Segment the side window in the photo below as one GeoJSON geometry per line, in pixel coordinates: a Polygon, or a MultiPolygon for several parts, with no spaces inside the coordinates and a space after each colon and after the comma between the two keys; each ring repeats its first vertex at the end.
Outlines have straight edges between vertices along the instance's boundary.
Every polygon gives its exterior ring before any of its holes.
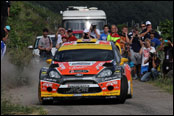
{"type": "Polygon", "coordinates": [[[53,47],[56,47],[57,39],[55,37],[51,37],[51,39],[53,43],[53,47]]]}
{"type": "Polygon", "coordinates": [[[38,46],[40,38],[38,38],[35,40],[34,49],[38,49],[38,46]]]}

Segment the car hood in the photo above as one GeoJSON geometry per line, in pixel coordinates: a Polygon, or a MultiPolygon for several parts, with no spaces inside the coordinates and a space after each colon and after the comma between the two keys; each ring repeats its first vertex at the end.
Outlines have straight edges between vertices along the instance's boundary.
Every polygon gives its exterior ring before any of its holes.
{"type": "Polygon", "coordinates": [[[106,63],[110,63],[113,61],[93,61],[87,62],[89,61],[84,61],[82,62],[57,62],[59,65],[59,67],[55,68],[58,70],[61,75],[71,75],[82,74],[93,75],[97,74],[106,67],[102,66],[106,63]]]}

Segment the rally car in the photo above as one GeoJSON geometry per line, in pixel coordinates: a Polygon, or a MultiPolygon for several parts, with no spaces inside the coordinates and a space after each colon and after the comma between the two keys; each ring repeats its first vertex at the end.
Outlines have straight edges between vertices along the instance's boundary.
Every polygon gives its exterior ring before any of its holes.
{"type": "Polygon", "coordinates": [[[55,55],[53,59],[48,59],[47,62],[51,65],[48,67],[44,67],[40,70],[38,94],[40,103],[43,104],[53,103],[53,101],[58,100],[74,98],[108,98],[113,100],[113,102],[124,103],[127,98],[131,98],[133,94],[132,82],[131,73],[131,69],[127,63],[127,59],[121,57],[120,52],[113,42],[104,41],[100,41],[96,39],[81,39],[71,42],[66,42],[57,50],[55,55]]]}

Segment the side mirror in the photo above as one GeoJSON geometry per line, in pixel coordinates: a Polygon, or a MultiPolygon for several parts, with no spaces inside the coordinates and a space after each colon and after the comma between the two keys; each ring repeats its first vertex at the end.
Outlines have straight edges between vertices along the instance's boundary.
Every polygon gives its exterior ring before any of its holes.
{"type": "Polygon", "coordinates": [[[118,49],[120,53],[121,55],[122,53],[122,52],[120,44],[116,42],[115,45],[118,49]]]}
{"type": "Polygon", "coordinates": [[[49,64],[51,64],[52,60],[53,59],[49,59],[45,61],[49,64]]]}
{"type": "Polygon", "coordinates": [[[33,46],[31,45],[27,47],[29,48],[27,49],[33,49],[33,46]]]}
{"type": "Polygon", "coordinates": [[[126,62],[128,62],[128,59],[126,58],[121,58],[120,66],[121,65],[122,65],[126,62]]]}

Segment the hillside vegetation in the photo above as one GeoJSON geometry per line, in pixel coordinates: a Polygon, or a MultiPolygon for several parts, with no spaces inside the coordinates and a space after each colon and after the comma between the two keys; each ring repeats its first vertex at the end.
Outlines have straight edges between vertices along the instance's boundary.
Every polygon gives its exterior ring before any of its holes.
{"type": "Polygon", "coordinates": [[[31,3],[36,3],[42,6],[44,6],[48,8],[56,13],[58,13],[62,10],[66,10],[67,6],[82,6],[93,7],[97,7],[100,9],[105,11],[108,19],[108,23],[111,24],[121,24],[129,22],[128,23],[130,27],[132,23],[132,21],[138,23],[144,22],[148,20],[150,20],[155,28],[161,21],[162,21],[166,19],[171,20],[173,20],[173,1],[100,1],[102,2],[98,1],[35,1],[31,3]]]}
{"type": "Polygon", "coordinates": [[[8,26],[9,24],[12,28],[8,41],[8,54],[10,54],[11,58],[11,62],[16,65],[22,68],[29,63],[30,59],[31,59],[32,53],[27,47],[30,45],[33,45],[34,42],[36,37],[37,36],[42,34],[42,29],[44,28],[48,28],[50,31],[50,33],[55,33],[58,24],[59,25],[61,22],[61,17],[57,14],[52,12],[46,8],[40,6],[35,4],[32,4],[28,2],[16,1],[18,2],[12,2],[12,4],[10,12],[10,16],[8,19],[8,26]]]}
{"type": "Polygon", "coordinates": [[[28,50],[28,46],[33,44],[37,35],[42,35],[42,29],[47,27],[50,31],[50,33],[55,33],[57,25],[60,25],[61,21],[61,17],[58,14],[54,13],[46,8],[40,6],[35,4],[35,5],[25,1],[12,1],[10,12],[10,17],[8,18],[7,25],[11,25],[11,29],[7,42],[7,51],[5,56],[3,60],[1,60],[1,82],[2,80],[1,87],[2,94],[1,97],[1,115],[20,115],[25,114],[34,115],[43,115],[47,113],[43,108],[31,106],[23,106],[19,104],[14,104],[12,100],[7,95],[6,97],[5,92],[6,94],[8,89],[17,87],[26,86],[30,84],[33,84],[30,72],[26,68],[32,62],[30,62],[32,58],[32,50],[28,50]],[[24,72],[27,71],[29,72],[24,72]]]}

